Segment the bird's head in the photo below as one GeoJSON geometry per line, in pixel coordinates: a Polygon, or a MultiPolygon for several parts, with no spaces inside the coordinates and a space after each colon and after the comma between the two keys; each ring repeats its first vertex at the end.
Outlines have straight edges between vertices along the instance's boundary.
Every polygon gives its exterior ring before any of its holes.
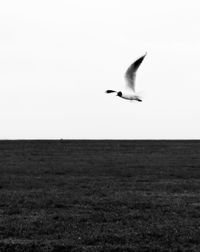
{"type": "Polygon", "coordinates": [[[121,97],[122,96],[122,92],[120,90],[118,93],[117,91],[117,96],[121,97]]]}

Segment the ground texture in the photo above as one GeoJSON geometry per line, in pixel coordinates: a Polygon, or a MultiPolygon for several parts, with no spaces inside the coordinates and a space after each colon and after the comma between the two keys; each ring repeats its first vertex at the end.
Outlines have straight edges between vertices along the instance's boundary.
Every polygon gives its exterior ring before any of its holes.
{"type": "Polygon", "coordinates": [[[200,141],[69,141],[59,140],[57,141],[0,141],[0,251],[46,251],[50,252],[65,251],[200,251],[200,141]]]}

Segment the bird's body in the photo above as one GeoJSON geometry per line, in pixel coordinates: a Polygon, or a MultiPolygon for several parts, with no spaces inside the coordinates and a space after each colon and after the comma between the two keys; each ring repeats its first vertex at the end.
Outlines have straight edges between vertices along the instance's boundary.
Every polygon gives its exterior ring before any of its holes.
{"type": "Polygon", "coordinates": [[[126,94],[122,94],[121,98],[129,100],[134,100],[142,102],[140,101],[142,101],[140,97],[137,95],[126,94]]]}
{"type": "Polygon", "coordinates": [[[140,97],[136,93],[134,94],[135,93],[131,94],[133,93],[118,92],[117,95],[118,96],[122,98],[128,100],[132,100],[130,101],[134,100],[138,101],[142,101],[140,97]]]}
{"type": "Polygon", "coordinates": [[[135,83],[136,73],[139,67],[146,55],[147,54],[145,54],[130,65],[125,74],[125,78],[128,89],[129,87],[130,92],[128,93],[120,91],[108,90],[106,90],[106,93],[117,93],[116,96],[118,96],[122,98],[127,100],[131,100],[142,101],[140,97],[135,91],[135,83]]]}

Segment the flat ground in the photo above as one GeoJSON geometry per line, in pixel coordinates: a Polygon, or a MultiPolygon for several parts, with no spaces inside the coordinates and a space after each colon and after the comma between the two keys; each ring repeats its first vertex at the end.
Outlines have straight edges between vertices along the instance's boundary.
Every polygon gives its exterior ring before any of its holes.
{"type": "Polygon", "coordinates": [[[0,251],[85,251],[200,251],[200,141],[69,141],[59,140],[57,141],[0,141],[0,251]]]}

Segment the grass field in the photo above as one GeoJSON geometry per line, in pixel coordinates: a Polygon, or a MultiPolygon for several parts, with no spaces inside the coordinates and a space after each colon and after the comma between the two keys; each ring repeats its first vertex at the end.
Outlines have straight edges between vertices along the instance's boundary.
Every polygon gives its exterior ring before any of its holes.
{"type": "Polygon", "coordinates": [[[200,251],[200,141],[83,141],[60,140],[56,141],[0,141],[0,251],[62,251],[191,251],[200,251]]]}

